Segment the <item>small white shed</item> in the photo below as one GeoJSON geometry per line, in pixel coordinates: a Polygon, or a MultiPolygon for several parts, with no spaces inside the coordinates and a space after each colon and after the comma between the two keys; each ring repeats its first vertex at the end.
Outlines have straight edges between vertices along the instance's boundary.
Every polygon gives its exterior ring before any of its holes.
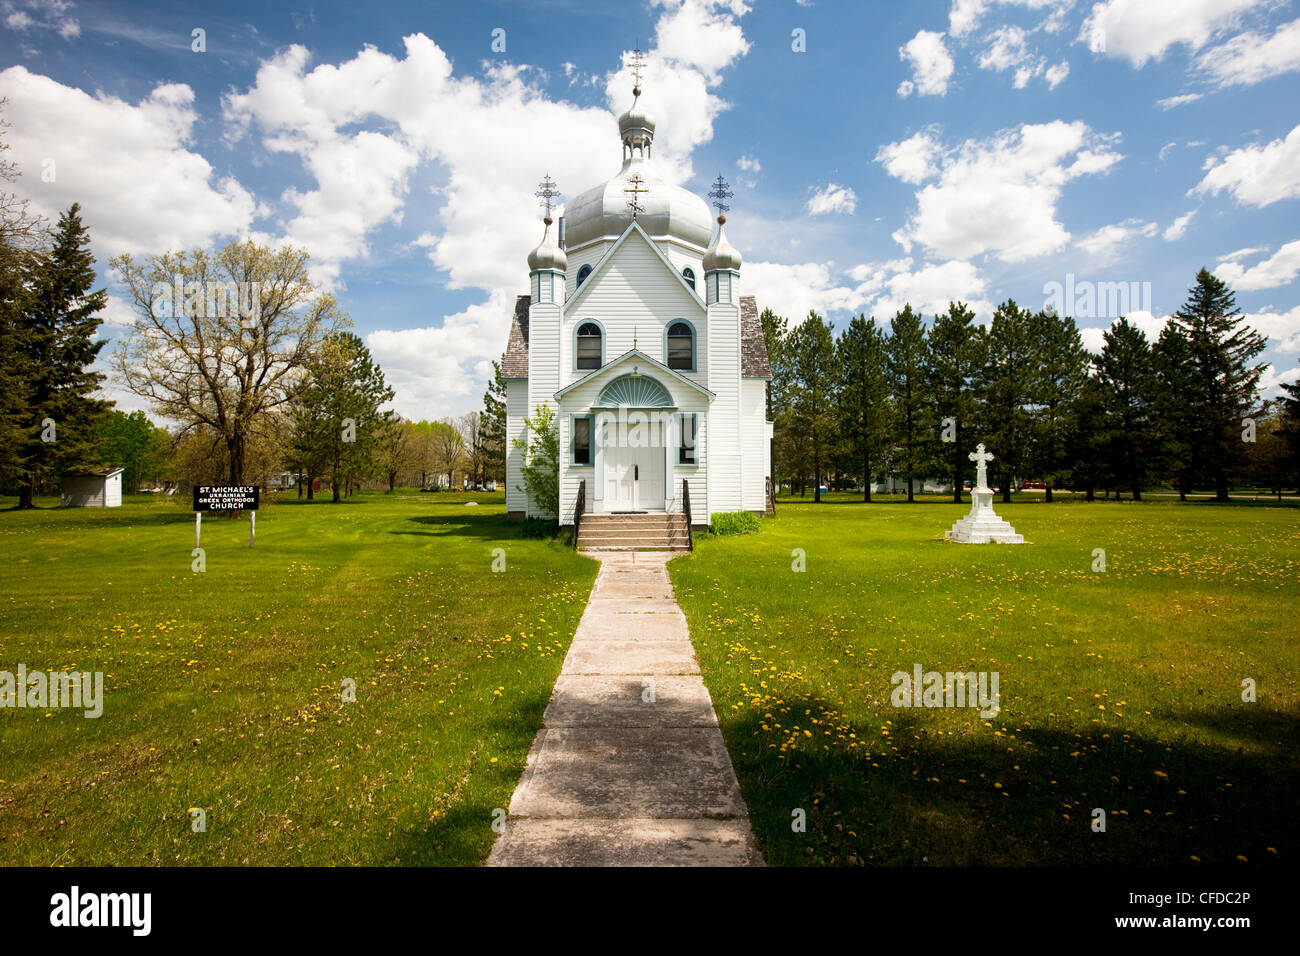
{"type": "Polygon", "coordinates": [[[61,481],[61,502],[63,507],[120,507],[122,502],[122,468],[108,469],[68,474],[61,481]]]}

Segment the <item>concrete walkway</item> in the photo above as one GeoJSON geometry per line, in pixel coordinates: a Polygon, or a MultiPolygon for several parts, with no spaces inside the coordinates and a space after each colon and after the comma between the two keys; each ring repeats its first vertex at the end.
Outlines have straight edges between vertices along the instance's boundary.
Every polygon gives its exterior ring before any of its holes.
{"type": "Polygon", "coordinates": [[[761,865],[735,775],[689,639],[686,618],[675,601],[665,565],[673,555],[662,552],[615,552],[600,556],[602,566],[527,761],[526,770],[512,798],[505,828],[489,855],[488,866],[556,865],[605,866],[761,865]]]}

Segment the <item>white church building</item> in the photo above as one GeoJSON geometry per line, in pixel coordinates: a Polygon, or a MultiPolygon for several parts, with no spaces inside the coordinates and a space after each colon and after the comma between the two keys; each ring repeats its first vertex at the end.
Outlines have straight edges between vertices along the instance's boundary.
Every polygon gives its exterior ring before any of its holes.
{"type": "MultiPolygon", "coordinates": [[[[754,297],[741,295],[741,256],[725,237],[723,214],[714,235],[710,210],[701,197],[663,180],[651,159],[655,122],[638,104],[639,85],[630,109],[619,118],[623,163],[616,175],[570,202],[554,233],[548,209],[542,241],[529,255],[530,294],[518,297],[502,368],[507,394],[507,508],[513,520],[540,516],[572,525],[581,500],[581,513],[682,512],[688,494],[692,526],[707,525],[712,514],[745,510],[763,514],[768,506],[772,425],[767,420],[767,393],[771,372],[754,297]],[[559,438],[560,515],[547,514],[523,492],[522,457],[513,439],[528,439],[525,421],[546,404],[557,414],[559,438]]],[[[719,207],[726,193],[720,179],[719,207]]]]}

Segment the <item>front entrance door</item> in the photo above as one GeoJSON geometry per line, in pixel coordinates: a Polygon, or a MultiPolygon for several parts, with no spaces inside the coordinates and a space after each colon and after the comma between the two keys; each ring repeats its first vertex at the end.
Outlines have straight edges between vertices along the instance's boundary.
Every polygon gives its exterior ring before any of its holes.
{"type": "Polygon", "coordinates": [[[664,510],[665,505],[665,451],[662,439],[662,423],[623,424],[606,422],[603,435],[604,509],[610,511],[664,510]]]}

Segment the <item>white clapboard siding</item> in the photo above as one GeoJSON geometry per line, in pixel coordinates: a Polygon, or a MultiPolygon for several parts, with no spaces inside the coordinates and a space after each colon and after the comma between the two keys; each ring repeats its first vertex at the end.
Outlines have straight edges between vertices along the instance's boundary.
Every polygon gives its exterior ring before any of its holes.
{"type": "Polygon", "coordinates": [[[522,452],[514,447],[513,439],[526,439],[524,420],[528,413],[528,385],[526,381],[512,380],[506,382],[507,427],[506,442],[506,504],[508,512],[526,511],[526,495],[516,487],[522,485],[522,452]]]}
{"type": "Polygon", "coordinates": [[[766,420],[766,380],[746,379],[741,382],[741,419],[743,468],[743,510],[764,511],[766,503],[766,481],[769,471],[770,448],[766,420]]]}
{"type": "MultiPolygon", "coordinates": [[[[629,234],[605,269],[591,276],[584,285],[584,294],[581,300],[566,308],[559,366],[562,386],[570,384],[588,373],[574,370],[574,330],[584,321],[595,318],[605,329],[605,360],[611,361],[634,347],[660,361],[664,360],[664,330],[674,318],[685,318],[697,329],[697,364],[707,348],[707,330],[702,306],[670,272],[648,242],[637,231],[629,234]]],[[[704,374],[697,372],[686,376],[708,388],[704,374]]]]}

